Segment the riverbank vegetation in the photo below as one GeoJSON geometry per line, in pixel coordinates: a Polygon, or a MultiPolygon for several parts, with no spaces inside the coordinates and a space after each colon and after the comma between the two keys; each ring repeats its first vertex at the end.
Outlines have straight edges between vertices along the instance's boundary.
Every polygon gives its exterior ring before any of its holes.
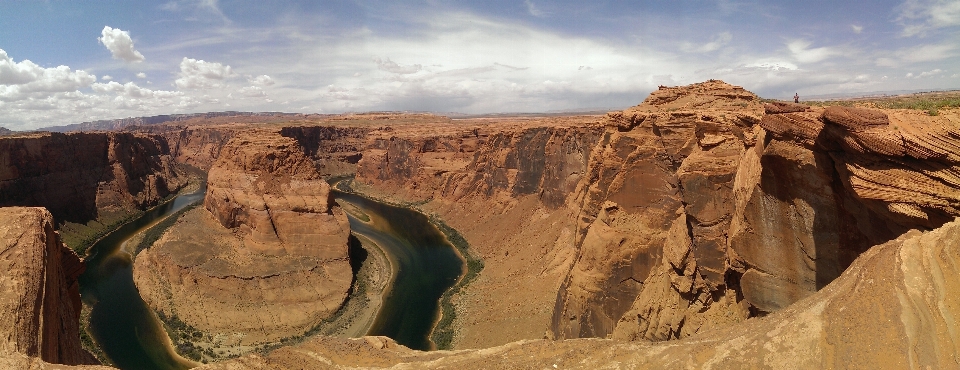
{"type": "Polygon", "coordinates": [[[87,329],[85,323],[88,323],[91,315],[91,309],[87,304],[82,304],[80,320],[80,339],[82,348],[91,354],[104,365],[109,366],[113,366],[113,364],[95,341],[87,329]]]}

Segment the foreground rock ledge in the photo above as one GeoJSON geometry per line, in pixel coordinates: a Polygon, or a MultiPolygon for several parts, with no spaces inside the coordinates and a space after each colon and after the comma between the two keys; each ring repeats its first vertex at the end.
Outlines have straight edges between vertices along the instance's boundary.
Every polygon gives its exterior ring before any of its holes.
{"type": "Polygon", "coordinates": [[[152,247],[141,252],[136,258],[134,277],[142,297],[151,307],[169,317],[174,317],[214,337],[214,347],[259,345],[302,334],[335,312],[345,299],[353,277],[348,258],[349,225],[345,214],[329,200],[329,186],[321,177],[296,140],[273,132],[253,132],[234,138],[223,149],[219,159],[210,170],[204,209],[195,209],[187,214],[152,247]]]}

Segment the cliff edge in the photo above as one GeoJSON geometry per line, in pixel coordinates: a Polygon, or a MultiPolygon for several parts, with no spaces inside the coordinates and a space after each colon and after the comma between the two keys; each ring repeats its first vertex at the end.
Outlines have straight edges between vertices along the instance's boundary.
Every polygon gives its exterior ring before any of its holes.
{"type": "Polygon", "coordinates": [[[64,245],[54,227],[53,216],[44,208],[12,207],[0,208],[0,275],[0,329],[0,353],[16,353],[41,359],[47,362],[71,365],[100,363],[80,346],[79,320],[81,306],[77,279],[84,270],[84,265],[75,253],[64,245]]]}

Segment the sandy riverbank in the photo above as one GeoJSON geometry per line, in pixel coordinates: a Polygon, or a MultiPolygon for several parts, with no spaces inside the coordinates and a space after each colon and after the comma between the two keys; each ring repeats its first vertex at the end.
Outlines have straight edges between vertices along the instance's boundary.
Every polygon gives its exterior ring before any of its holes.
{"type": "Polygon", "coordinates": [[[359,242],[366,255],[356,275],[352,292],[342,308],[332,317],[320,324],[316,330],[316,335],[320,335],[347,338],[352,338],[364,336],[374,322],[382,304],[384,296],[388,291],[394,277],[392,264],[387,256],[379,246],[368,238],[355,234],[356,240],[350,242],[359,242]]]}

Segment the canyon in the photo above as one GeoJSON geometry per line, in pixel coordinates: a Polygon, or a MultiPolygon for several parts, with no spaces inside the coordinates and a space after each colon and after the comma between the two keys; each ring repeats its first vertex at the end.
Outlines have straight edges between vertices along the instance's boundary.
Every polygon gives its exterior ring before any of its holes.
{"type": "Polygon", "coordinates": [[[96,364],[79,345],[79,295],[75,285],[84,263],[63,243],[80,246],[124,218],[164,201],[206,172],[204,205],[185,212],[151,245],[136,254],[133,276],[142,298],[154,311],[185,323],[239,357],[205,367],[227,369],[393,367],[463,368],[508,367],[716,367],[856,368],[909,367],[956,368],[955,325],[958,257],[960,196],[960,111],[944,109],[934,116],[918,110],[836,106],[821,107],[764,100],[741,87],[714,80],[691,85],[659,88],[637,106],[604,115],[451,119],[439,115],[382,113],[268,118],[217,116],[123,127],[117,132],[15,134],[0,139],[0,206],[10,226],[0,232],[5,247],[4,312],[40,315],[45,319],[13,318],[0,357],[13,367],[96,364]],[[356,282],[348,251],[350,228],[344,206],[333,201],[330,179],[339,179],[358,195],[412,209],[449,227],[470,246],[460,252],[468,267],[462,282],[443,300],[446,309],[433,338],[441,351],[413,351],[386,337],[342,338],[304,335],[345,307],[356,282]],[[18,302],[44,302],[41,308],[26,310],[18,302]]]}
{"type": "Polygon", "coordinates": [[[186,185],[188,177],[170,156],[166,140],[156,135],[111,132],[107,133],[28,133],[4,137],[0,144],[0,206],[38,206],[47,208],[53,216],[66,243],[80,253],[106,231],[138,211],[157,204],[186,185]]]}

